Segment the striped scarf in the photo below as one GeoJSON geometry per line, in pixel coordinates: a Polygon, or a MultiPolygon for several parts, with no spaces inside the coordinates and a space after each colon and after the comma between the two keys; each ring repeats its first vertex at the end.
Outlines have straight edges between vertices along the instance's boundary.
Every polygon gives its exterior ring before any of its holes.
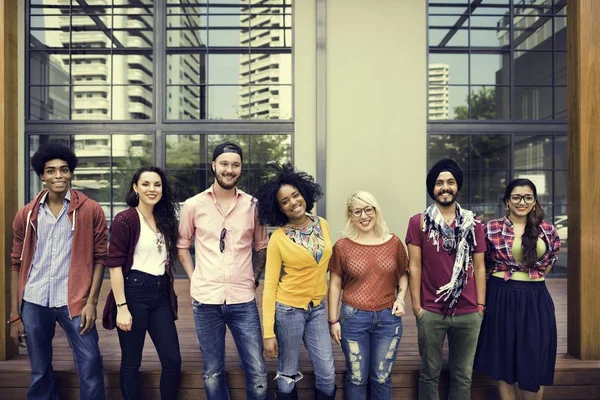
{"type": "MultiPolygon", "coordinates": [[[[456,225],[454,241],[454,248],[450,251],[456,251],[455,260],[450,281],[446,284],[440,287],[435,293],[440,296],[434,301],[444,300],[444,304],[443,309],[445,317],[450,310],[454,314],[462,293],[467,284],[469,275],[468,271],[473,263],[473,254],[476,246],[475,231],[475,214],[471,211],[462,209],[458,203],[456,203],[456,225]]],[[[432,203],[424,212],[424,223],[422,228],[423,232],[428,232],[428,238],[439,253],[440,247],[440,239],[448,238],[444,232],[450,228],[446,224],[443,217],[436,204],[432,203]]],[[[470,275],[474,274],[472,267],[470,275]]]]}

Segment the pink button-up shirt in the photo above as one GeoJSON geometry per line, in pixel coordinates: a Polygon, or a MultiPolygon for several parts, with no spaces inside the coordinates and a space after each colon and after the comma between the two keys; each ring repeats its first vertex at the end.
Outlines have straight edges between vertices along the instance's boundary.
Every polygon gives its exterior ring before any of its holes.
{"type": "Polygon", "coordinates": [[[195,254],[195,268],[191,280],[190,291],[192,298],[201,303],[208,304],[236,304],[248,302],[255,298],[255,284],[252,261],[252,246],[257,251],[267,248],[268,239],[266,227],[258,223],[257,201],[253,197],[238,189],[227,212],[218,209],[212,186],[203,192],[187,200],[184,204],[181,214],[177,247],[181,249],[189,249],[194,238],[195,254]],[[224,252],[220,252],[220,236],[223,228],[227,229],[224,252]]]}

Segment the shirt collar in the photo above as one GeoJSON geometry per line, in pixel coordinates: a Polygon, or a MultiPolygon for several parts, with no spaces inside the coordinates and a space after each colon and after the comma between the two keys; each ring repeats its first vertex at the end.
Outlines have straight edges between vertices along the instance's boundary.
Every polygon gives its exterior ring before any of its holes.
{"type": "MultiPolygon", "coordinates": [[[[65,200],[70,203],[71,199],[71,189],[68,189],[67,193],[65,196],[64,200],[65,200]]],[[[40,202],[42,204],[44,204],[49,193],[49,191],[45,191],[47,192],[41,197],[40,202]]],[[[64,205],[64,202],[63,203],[64,205]]]]}
{"type": "MultiPolygon", "coordinates": [[[[206,191],[212,195],[213,197],[214,195],[214,182],[206,191]]],[[[235,192],[234,197],[243,194],[241,193],[243,192],[236,187],[238,186],[234,187],[235,192]]]]}

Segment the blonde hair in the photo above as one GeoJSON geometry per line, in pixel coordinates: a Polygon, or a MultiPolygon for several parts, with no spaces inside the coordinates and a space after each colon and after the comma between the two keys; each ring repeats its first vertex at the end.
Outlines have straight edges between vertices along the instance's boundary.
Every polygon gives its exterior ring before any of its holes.
{"type": "Polygon", "coordinates": [[[353,221],[351,212],[353,208],[358,207],[362,208],[369,206],[373,207],[375,210],[375,217],[374,233],[379,237],[384,238],[389,234],[389,230],[383,216],[383,213],[379,204],[375,197],[371,193],[364,191],[359,191],[354,193],[348,198],[346,206],[346,224],[342,235],[351,239],[356,239],[358,236],[358,230],[353,221]]]}

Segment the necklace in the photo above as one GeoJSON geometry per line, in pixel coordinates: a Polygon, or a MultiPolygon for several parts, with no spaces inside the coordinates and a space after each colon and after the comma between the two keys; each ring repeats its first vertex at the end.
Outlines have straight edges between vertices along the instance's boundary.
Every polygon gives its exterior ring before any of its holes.
{"type": "Polygon", "coordinates": [[[306,216],[305,220],[303,223],[299,224],[292,224],[288,222],[286,225],[288,228],[293,229],[302,229],[307,227],[312,220],[307,216],[306,216]]]}
{"type": "Polygon", "coordinates": [[[142,216],[146,224],[154,234],[156,238],[156,241],[157,249],[160,255],[162,252],[162,246],[165,244],[164,237],[160,232],[157,233],[152,227],[144,215],[139,209],[137,206],[136,208],[138,211],[142,216]]]}

